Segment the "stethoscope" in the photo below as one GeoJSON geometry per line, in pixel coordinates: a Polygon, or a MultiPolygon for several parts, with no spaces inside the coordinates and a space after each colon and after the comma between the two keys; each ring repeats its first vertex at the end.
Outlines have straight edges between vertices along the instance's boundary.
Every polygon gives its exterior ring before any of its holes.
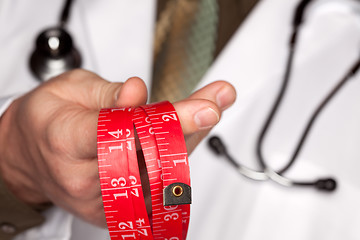
{"type": "Polygon", "coordinates": [[[284,77],[279,91],[268,115],[262,127],[256,142],[256,152],[257,160],[260,166],[261,170],[257,171],[249,168],[241,164],[230,155],[221,139],[216,136],[210,137],[208,142],[211,149],[216,153],[225,157],[231,165],[237,169],[240,174],[250,179],[260,181],[271,180],[283,186],[289,187],[296,186],[302,186],[313,187],[319,190],[330,192],[334,191],[336,189],[337,183],[334,178],[322,178],[315,180],[306,182],[304,181],[297,181],[284,176],[284,173],[293,165],[297,158],[315,121],[323,109],[329,102],[339,91],[352,76],[356,74],[360,66],[360,58],[356,61],[350,69],[338,83],[333,88],[317,107],[309,119],[287,164],[282,168],[278,170],[272,169],[266,162],[262,151],[264,139],[281,103],[287,88],[291,76],[292,64],[296,49],[298,36],[300,28],[303,22],[303,17],[306,9],[313,0],[302,0],[298,5],[294,13],[292,25],[293,28],[289,43],[289,50],[284,77]]]}
{"type": "MultiPolygon", "coordinates": [[[[231,157],[221,139],[215,136],[209,138],[209,145],[217,154],[222,155],[237,169],[240,174],[248,178],[259,181],[272,180],[281,185],[289,187],[294,186],[310,186],[322,191],[334,191],[337,184],[335,178],[323,178],[307,182],[293,180],[283,175],[293,165],[297,158],[316,119],[327,104],[352,76],[356,74],[360,66],[360,57],[351,68],[329,93],[317,107],[311,116],[287,164],[281,170],[273,170],[266,162],[262,150],[263,142],[269,128],[285,94],[290,78],[293,60],[297,44],[297,39],[298,33],[303,22],[303,17],[306,9],[313,0],[302,0],[298,5],[295,11],[292,24],[293,28],[289,44],[289,52],[284,76],[281,87],[269,114],[266,119],[262,127],[256,143],[256,152],[258,162],[262,170],[257,171],[244,166],[231,157]]],[[[75,48],[71,36],[65,29],[71,7],[73,0],[66,0],[61,15],[59,25],[45,30],[37,37],[36,43],[36,47],[30,58],[30,70],[41,82],[49,78],[72,69],[80,67],[81,63],[81,57],[79,51],[75,48]]]]}
{"type": "Polygon", "coordinates": [[[60,16],[59,25],[54,27],[49,28],[40,33],[36,40],[36,45],[35,49],[31,55],[29,65],[30,65],[30,69],[33,74],[39,81],[43,81],[67,71],[81,66],[81,57],[79,51],[75,47],[71,36],[65,29],[68,20],[71,7],[73,0],[66,0],[60,16]]]}

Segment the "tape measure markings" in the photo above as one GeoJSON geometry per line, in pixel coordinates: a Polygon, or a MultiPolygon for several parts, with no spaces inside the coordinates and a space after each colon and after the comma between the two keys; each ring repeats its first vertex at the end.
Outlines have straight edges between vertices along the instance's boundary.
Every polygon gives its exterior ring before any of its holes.
{"type": "MultiPolygon", "coordinates": [[[[140,173],[137,159],[135,141],[134,134],[134,130],[132,126],[129,136],[132,140],[131,140],[129,148],[127,150],[129,165],[129,172],[134,182],[131,187],[131,191],[133,203],[134,206],[137,206],[134,208],[135,218],[135,222],[139,236],[141,240],[153,240],[152,231],[151,232],[150,222],[148,218],[142,187],[141,185],[140,173]],[[139,182],[140,184],[135,184],[139,182]]],[[[132,119],[133,112],[131,116],[132,119]]]]}
{"type": "MultiPolygon", "coordinates": [[[[138,233],[136,228],[134,229],[135,216],[134,216],[132,196],[128,194],[127,188],[130,188],[129,181],[129,166],[127,152],[123,144],[126,140],[126,134],[123,134],[126,130],[132,127],[131,123],[131,119],[128,112],[122,111],[106,111],[105,115],[107,115],[110,120],[105,126],[109,129],[108,134],[112,136],[98,137],[98,145],[106,147],[97,151],[100,153],[108,153],[107,160],[99,162],[99,169],[104,166],[106,169],[106,176],[104,173],[100,173],[100,178],[110,176],[113,178],[107,179],[104,178],[100,180],[101,184],[108,183],[114,188],[102,188],[102,194],[106,219],[114,219],[114,221],[108,223],[109,234],[112,240],[123,240],[127,238],[138,239],[138,233]],[[118,125],[123,132],[119,132],[116,136],[110,133],[119,131],[118,125]],[[110,138],[117,138],[121,141],[109,141],[110,138]],[[119,145],[112,146],[109,143],[122,143],[119,145]],[[125,193],[121,187],[126,187],[125,193]],[[109,207],[112,210],[105,210],[109,207]],[[112,202],[107,200],[115,200],[112,202]]],[[[102,126],[102,124],[98,125],[99,130],[102,126]]]]}
{"type": "Polygon", "coordinates": [[[168,224],[160,218],[156,218],[154,212],[159,211],[165,215],[167,211],[162,202],[162,196],[163,182],[161,178],[162,169],[161,168],[161,164],[150,165],[148,159],[149,153],[154,156],[153,161],[157,162],[159,158],[158,148],[156,144],[156,139],[152,130],[152,125],[147,125],[151,122],[146,113],[140,108],[134,112],[139,114],[143,117],[141,123],[135,125],[136,129],[142,126],[146,126],[144,132],[138,132],[140,143],[143,150],[145,160],[149,177],[150,186],[153,186],[153,184],[158,184],[161,188],[152,188],[151,191],[152,206],[153,226],[158,224],[162,227],[158,229],[153,229],[154,239],[159,239],[170,238],[176,236],[182,236],[181,230],[182,226],[181,224],[182,220],[179,218],[173,220],[172,224],[168,224]],[[141,140],[140,138],[143,134],[147,134],[148,132],[151,136],[145,141],[141,140]],[[156,146],[156,148],[146,148],[149,146],[156,146]],[[161,201],[161,205],[156,204],[157,201],[161,201]]]}
{"type": "Polygon", "coordinates": [[[164,206],[167,199],[178,201],[182,204],[189,200],[183,200],[182,195],[185,188],[184,196],[191,196],[188,160],[186,152],[186,148],[181,129],[175,110],[169,102],[143,106],[135,109],[127,108],[104,109],[100,111],[98,123],[98,158],[100,182],[104,207],[111,240],[127,240],[131,239],[150,240],[156,239],[167,240],[185,240],[188,228],[190,209],[190,205],[178,205],[173,202],[168,206],[164,206]],[[137,133],[143,153],[148,174],[151,194],[152,214],[151,219],[148,219],[137,159],[133,125],[137,128],[137,133]],[[167,187],[171,187],[174,195],[164,195],[167,187]],[[177,194],[174,190],[180,190],[177,194]],[[173,119],[176,123],[172,123],[173,119]]]}
{"type": "MultiPolygon", "coordinates": [[[[159,149],[160,159],[162,167],[163,177],[163,186],[164,188],[163,193],[165,205],[166,205],[166,195],[166,187],[170,186],[179,182],[185,183],[188,187],[190,189],[190,177],[182,173],[189,173],[189,169],[186,148],[180,123],[179,124],[179,119],[173,106],[167,102],[163,102],[145,106],[143,108],[147,114],[152,124],[159,122],[163,123],[161,128],[153,128],[154,133],[157,145],[159,149]],[[184,167],[177,166],[177,169],[171,168],[171,157],[178,155],[183,155],[185,160],[186,166],[184,167]],[[171,148],[162,148],[160,144],[163,143],[170,143],[171,148]],[[149,109],[156,111],[158,113],[150,113],[149,109]],[[172,135],[180,136],[173,139],[172,135]],[[171,129],[172,136],[168,137],[171,129]]],[[[182,220],[184,232],[183,233],[183,238],[185,240],[189,222],[187,217],[182,220]]],[[[189,205],[182,205],[181,209],[188,214],[190,214],[190,209],[189,205]]],[[[191,203],[191,196],[189,203],[191,203]]],[[[174,164],[176,167],[176,162],[174,164]]]]}

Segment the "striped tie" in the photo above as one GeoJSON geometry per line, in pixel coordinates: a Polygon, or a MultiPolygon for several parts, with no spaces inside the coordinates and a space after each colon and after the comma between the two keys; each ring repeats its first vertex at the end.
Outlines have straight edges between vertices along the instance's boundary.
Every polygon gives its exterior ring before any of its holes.
{"type": "Polygon", "coordinates": [[[172,0],[167,2],[166,7],[159,17],[157,24],[155,39],[154,55],[155,61],[153,76],[153,83],[151,91],[151,102],[166,100],[173,102],[186,97],[190,94],[211,64],[214,58],[217,29],[218,15],[218,11],[217,0],[172,0]]]}

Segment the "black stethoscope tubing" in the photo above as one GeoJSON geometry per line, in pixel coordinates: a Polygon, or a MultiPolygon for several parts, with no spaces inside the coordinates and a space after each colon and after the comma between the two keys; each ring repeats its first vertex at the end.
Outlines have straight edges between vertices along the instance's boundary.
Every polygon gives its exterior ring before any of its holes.
{"type": "Polygon", "coordinates": [[[282,168],[276,171],[271,168],[266,162],[262,150],[264,139],[282,102],[290,80],[294,58],[296,50],[298,33],[303,21],[304,12],[312,0],[302,0],[298,5],[295,11],[293,21],[293,30],[290,38],[289,47],[289,51],[284,75],[280,89],[272,106],[270,112],[265,121],[260,131],[256,144],[256,154],[258,162],[262,170],[261,171],[257,171],[244,166],[237,162],[228,152],[224,144],[220,138],[215,136],[209,138],[209,146],[218,154],[222,155],[244,176],[253,180],[263,181],[270,179],[284,186],[311,186],[317,189],[330,192],[336,189],[337,183],[334,178],[323,178],[312,181],[305,182],[301,181],[296,181],[286,177],[283,175],[295,162],[299,154],[314,123],[322,111],[350,78],[356,74],[360,66],[360,58],[356,60],[356,61],[342,79],[337,83],[316,108],[312,114],[306,125],[287,164],[282,168]]]}

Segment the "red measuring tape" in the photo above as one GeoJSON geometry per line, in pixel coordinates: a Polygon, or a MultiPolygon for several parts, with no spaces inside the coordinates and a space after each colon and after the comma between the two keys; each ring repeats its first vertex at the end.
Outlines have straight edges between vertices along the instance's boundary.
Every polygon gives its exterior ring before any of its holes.
{"type": "Polygon", "coordinates": [[[173,106],[167,101],[135,108],[122,108],[102,109],[99,114],[98,127],[98,160],[100,181],[105,214],[111,240],[127,240],[131,239],[150,240],[154,239],[171,240],[185,240],[189,224],[191,196],[189,165],[186,147],[179,119],[173,106]],[[149,219],[146,209],[136,152],[134,126],[137,133],[145,161],[150,184],[152,213],[149,219]]]}

